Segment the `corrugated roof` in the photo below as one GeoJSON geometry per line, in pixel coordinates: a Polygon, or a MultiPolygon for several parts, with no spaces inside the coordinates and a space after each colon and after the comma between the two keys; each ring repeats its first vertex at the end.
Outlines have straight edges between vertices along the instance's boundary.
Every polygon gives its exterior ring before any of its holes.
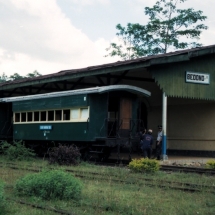
{"type": "Polygon", "coordinates": [[[0,83],[0,88],[4,86],[11,85],[19,84],[29,82],[38,82],[47,80],[55,78],[59,78],[60,80],[60,77],[73,75],[80,74],[86,74],[86,73],[90,75],[88,72],[103,70],[106,70],[102,73],[108,73],[107,69],[112,69],[123,66],[130,66],[148,62],[145,66],[145,67],[149,67],[155,64],[171,63],[174,62],[174,58],[171,62],[170,58],[177,56],[184,55],[186,55],[186,58],[181,58],[181,61],[188,60],[193,57],[196,57],[215,53],[215,45],[211,45],[209,46],[205,46],[191,49],[181,50],[164,54],[160,54],[151,56],[143,57],[131,60],[122,61],[118,61],[113,63],[98,65],[77,69],[64,70],[56,73],[45,75],[40,76],[32,78],[28,78],[0,83]],[[158,59],[165,60],[162,62],[163,61],[158,61],[158,59]]]}

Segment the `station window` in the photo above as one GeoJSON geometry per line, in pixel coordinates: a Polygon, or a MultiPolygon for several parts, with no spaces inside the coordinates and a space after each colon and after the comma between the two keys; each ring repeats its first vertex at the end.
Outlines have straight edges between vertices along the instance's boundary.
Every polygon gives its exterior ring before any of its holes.
{"type": "Polygon", "coordinates": [[[31,116],[33,116],[32,112],[27,112],[27,120],[28,122],[32,122],[33,121],[33,117],[31,116]]]}
{"type": "Polygon", "coordinates": [[[21,122],[26,122],[26,112],[22,112],[24,113],[21,113],[21,122]]]}

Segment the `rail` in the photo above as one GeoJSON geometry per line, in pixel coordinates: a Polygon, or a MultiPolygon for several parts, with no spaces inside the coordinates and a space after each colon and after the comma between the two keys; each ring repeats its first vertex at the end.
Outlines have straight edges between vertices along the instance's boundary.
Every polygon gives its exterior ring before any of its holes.
{"type": "Polygon", "coordinates": [[[168,172],[178,172],[191,173],[204,174],[215,175],[215,170],[211,169],[204,168],[192,167],[179,166],[169,165],[161,165],[161,166],[160,170],[168,172]]]}
{"type": "MultiPolygon", "coordinates": [[[[131,177],[133,176],[131,176],[126,179],[122,179],[121,176],[113,175],[111,181],[128,184],[136,184],[141,186],[143,185],[160,187],[161,188],[167,188],[191,192],[204,192],[215,193],[215,189],[214,185],[196,184],[188,182],[174,181],[170,180],[154,179],[150,177],[145,176],[145,175],[137,177],[137,176],[131,177]]],[[[70,172],[76,176],[76,177],[89,179],[90,180],[94,180],[109,181],[110,179],[111,178],[107,178],[107,175],[103,173],[88,171],[83,172],[83,171],[69,169],[65,169],[65,171],[70,172]]],[[[0,162],[0,166],[6,167],[14,169],[21,169],[35,172],[39,172],[43,169],[42,168],[38,166],[32,168],[31,166],[27,167],[27,166],[24,168],[19,166],[15,163],[9,162],[11,163],[5,163],[1,165],[1,163],[0,162]]],[[[214,170],[210,170],[214,172],[215,172],[214,170]]],[[[51,169],[55,169],[53,168],[48,168],[51,169]]],[[[115,166],[116,168],[116,163],[115,166]]]]}

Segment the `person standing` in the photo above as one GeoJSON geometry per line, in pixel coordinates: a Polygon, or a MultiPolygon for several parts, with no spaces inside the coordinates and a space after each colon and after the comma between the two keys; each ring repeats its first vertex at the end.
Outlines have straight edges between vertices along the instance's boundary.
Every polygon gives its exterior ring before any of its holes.
{"type": "Polygon", "coordinates": [[[156,143],[156,156],[157,160],[160,160],[162,147],[162,134],[163,134],[162,130],[162,126],[160,125],[158,125],[158,131],[156,143]]]}
{"type": "Polygon", "coordinates": [[[141,140],[141,148],[143,153],[143,157],[146,158],[148,157],[149,159],[151,158],[151,154],[153,142],[152,131],[150,128],[147,133],[143,134],[141,140]]]}

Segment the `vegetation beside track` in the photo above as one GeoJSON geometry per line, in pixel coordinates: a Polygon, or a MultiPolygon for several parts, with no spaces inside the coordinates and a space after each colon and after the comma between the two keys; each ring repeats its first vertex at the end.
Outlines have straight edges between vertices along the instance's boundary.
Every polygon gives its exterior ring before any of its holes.
{"type": "MultiPolygon", "coordinates": [[[[164,188],[173,189],[191,192],[198,192],[202,191],[215,193],[215,187],[210,185],[205,185],[196,183],[180,182],[181,181],[163,180],[156,178],[158,177],[153,178],[146,176],[151,174],[147,174],[147,175],[144,174],[140,176],[134,176],[131,171],[127,176],[126,178],[113,174],[109,175],[107,179],[107,174],[94,171],[95,172],[89,171],[83,171],[66,168],[65,167],[64,171],[71,173],[76,177],[79,178],[83,179],[83,178],[91,180],[108,181],[110,180],[109,176],[113,182],[118,183],[131,184],[135,184],[138,186],[147,185],[147,186],[164,188]]],[[[26,167],[24,168],[20,167],[14,163],[7,163],[7,167],[9,168],[22,170],[34,172],[41,172],[41,168],[31,168],[29,164],[27,168],[26,167]]],[[[38,182],[36,175],[34,176],[31,174],[33,178],[34,178],[36,183],[33,183],[34,186],[40,186],[37,184],[45,184],[45,182],[38,182]]],[[[44,189],[44,185],[40,185],[41,187],[40,192],[44,189]]],[[[58,190],[56,185],[56,190],[53,190],[56,194],[58,190]]],[[[27,179],[27,183],[24,183],[24,185],[29,184],[27,179]]],[[[32,189],[31,187],[28,187],[27,190],[32,189]]],[[[53,170],[53,167],[48,169],[53,170]]],[[[52,181],[55,182],[54,178],[52,181]]],[[[31,179],[29,182],[32,183],[31,179]]],[[[34,192],[35,188],[33,188],[34,192]]],[[[50,184],[50,182],[47,183],[50,184]]],[[[58,183],[61,184],[61,182],[58,183]]],[[[46,190],[46,185],[45,188],[46,190]]]]}
{"type": "MultiPolygon", "coordinates": [[[[13,187],[17,179],[31,172],[29,168],[40,171],[51,167],[48,162],[41,160],[35,160],[28,162],[20,161],[16,163],[18,169],[12,169],[6,160],[0,158],[1,166],[0,168],[1,174],[0,178],[6,183],[6,197],[13,198],[26,202],[61,210],[67,211],[73,214],[105,214],[109,215],[120,214],[133,214],[137,215],[142,214],[152,215],[175,214],[215,214],[215,204],[213,200],[215,197],[214,193],[210,193],[204,188],[198,192],[188,192],[171,189],[171,185],[176,182],[180,182],[185,185],[187,183],[194,183],[204,187],[204,185],[210,186],[214,186],[215,182],[215,178],[210,176],[194,174],[174,173],[169,174],[164,172],[159,171],[153,174],[145,174],[133,173],[129,170],[125,168],[107,167],[100,167],[83,163],[78,166],[60,167],[56,165],[50,165],[55,169],[67,169],[78,172],[83,175],[89,177],[82,177],[81,180],[84,185],[84,188],[80,200],[68,200],[64,201],[58,200],[53,200],[45,201],[37,197],[22,197],[21,199],[15,196],[12,188],[8,189],[8,187],[13,187]],[[165,188],[160,188],[159,183],[160,180],[169,181],[165,188]],[[96,173],[101,176],[93,176],[89,173],[96,173]],[[149,181],[153,182],[154,186],[148,186],[149,181]],[[125,183],[125,181],[130,181],[130,183],[125,183]],[[121,181],[115,181],[119,178],[121,181]],[[146,177],[148,181],[144,180],[146,177]]],[[[25,215],[29,214],[29,206],[21,205],[15,202],[7,202],[6,214],[21,214],[25,215]]],[[[33,214],[53,214],[53,212],[35,208],[33,214]]]]}

